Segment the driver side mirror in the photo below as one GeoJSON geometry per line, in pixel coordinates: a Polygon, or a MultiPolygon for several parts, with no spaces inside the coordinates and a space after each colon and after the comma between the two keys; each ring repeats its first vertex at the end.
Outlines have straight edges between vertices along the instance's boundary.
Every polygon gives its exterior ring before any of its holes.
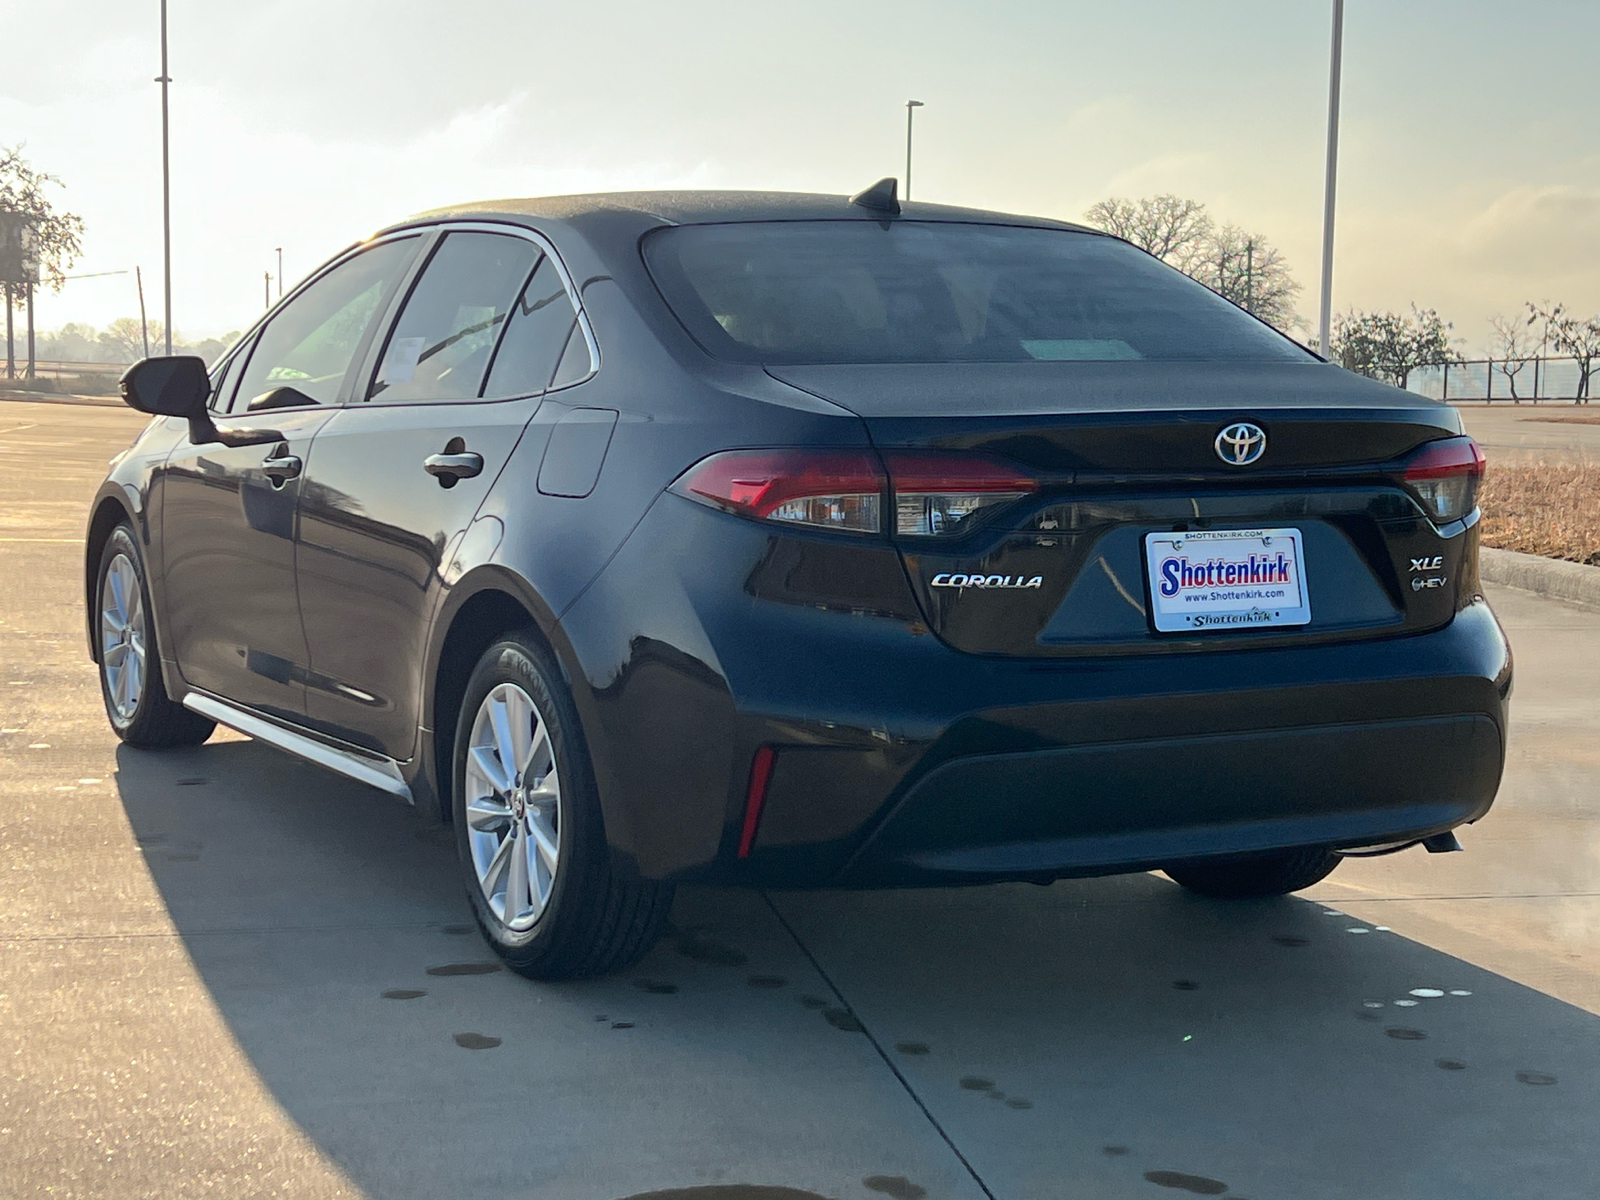
{"type": "Polygon", "coordinates": [[[135,410],[152,415],[187,418],[190,440],[195,446],[217,441],[228,446],[245,446],[278,441],[284,436],[277,431],[268,429],[231,430],[217,427],[208,408],[211,388],[205,362],[197,356],[148,357],[134,364],[121,376],[120,385],[124,401],[135,410]]]}
{"type": "Polygon", "coordinates": [[[120,379],[121,396],[129,406],[143,413],[192,419],[205,416],[210,393],[210,382],[204,361],[197,356],[146,357],[129,368],[120,379]]]}

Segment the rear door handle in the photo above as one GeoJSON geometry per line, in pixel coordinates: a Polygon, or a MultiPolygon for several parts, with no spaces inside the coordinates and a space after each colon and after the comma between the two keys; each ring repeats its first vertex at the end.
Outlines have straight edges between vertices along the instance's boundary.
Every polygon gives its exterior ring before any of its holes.
{"type": "Polygon", "coordinates": [[[427,456],[423,461],[424,470],[439,479],[442,486],[451,487],[460,479],[476,477],[483,471],[484,460],[481,454],[463,451],[454,453],[437,453],[427,456]]]}
{"type": "Polygon", "coordinates": [[[302,460],[297,456],[275,451],[273,456],[264,460],[261,466],[262,471],[272,482],[275,487],[281,487],[289,480],[299,476],[303,468],[302,460]]]}

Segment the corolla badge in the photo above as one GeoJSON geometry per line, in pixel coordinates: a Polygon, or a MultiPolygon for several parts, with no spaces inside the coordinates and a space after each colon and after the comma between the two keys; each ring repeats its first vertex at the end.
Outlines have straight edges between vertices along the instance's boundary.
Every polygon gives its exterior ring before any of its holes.
{"type": "Polygon", "coordinates": [[[1256,424],[1245,422],[1237,422],[1224,427],[1217,435],[1214,441],[1214,447],[1218,457],[1230,465],[1241,466],[1249,465],[1260,459],[1264,453],[1266,445],[1266,433],[1256,424]]]}
{"type": "Polygon", "coordinates": [[[1008,575],[973,573],[938,573],[931,581],[931,587],[964,589],[973,588],[1000,590],[1042,588],[1043,576],[1008,575]]]}

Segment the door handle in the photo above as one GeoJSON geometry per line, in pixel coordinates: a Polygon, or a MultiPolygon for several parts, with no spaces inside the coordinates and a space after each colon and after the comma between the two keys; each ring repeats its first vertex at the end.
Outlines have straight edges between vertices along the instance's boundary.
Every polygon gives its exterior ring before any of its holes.
{"type": "Polygon", "coordinates": [[[424,469],[439,480],[442,487],[450,488],[461,479],[477,477],[483,470],[484,460],[480,453],[461,451],[457,452],[436,453],[428,456],[423,460],[424,469]]]}
{"type": "Polygon", "coordinates": [[[282,488],[288,480],[298,477],[303,469],[302,458],[287,453],[287,446],[280,446],[274,450],[273,455],[262,462],[261,467],[264,474],[271,480],[274,487],[282,488]]]}

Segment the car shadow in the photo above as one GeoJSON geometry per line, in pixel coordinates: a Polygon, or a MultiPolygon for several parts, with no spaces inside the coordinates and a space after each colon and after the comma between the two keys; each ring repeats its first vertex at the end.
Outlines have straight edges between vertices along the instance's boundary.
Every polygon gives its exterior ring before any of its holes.
{"type": "Polygon", "coordinates": [[[448,830],[377,792],[323,773],[251,741],[229,741],[157,756],[119,749],[116,781],[123,805],[172,922],[228,1030],[284,1112],[370,1196],[540,1196],[605,1200],[657,1190],[761,1183],[829,1196],[981,1196],[952,1145],[998,1196],[1217,1194],[1241,1197],[1556,1197],[1588,1194],[1594,1113],[1600,1110],[1600,1019],[1428,948],[1301,900],[1225,905],[1192,898],[1155,876],[937,891],[778,894],[682,888],[669,935],[639,968],[601,981],[540,985],[501,971],[470,920],[448,830]]]}

